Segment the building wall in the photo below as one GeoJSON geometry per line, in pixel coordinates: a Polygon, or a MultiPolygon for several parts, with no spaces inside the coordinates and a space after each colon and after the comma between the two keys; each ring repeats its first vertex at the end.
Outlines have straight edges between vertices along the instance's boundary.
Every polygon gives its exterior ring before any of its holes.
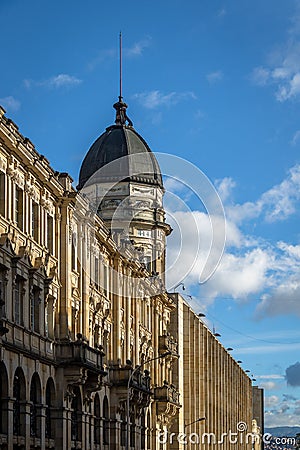
{"type": "Polygon", "coordinates": [[[39,154],[30,141],[22,136],[15,124],[4,116],[4,111],[0,109],[0,393],[0,448],[10,450],[49,449],[124,450],[128,431],[128,445],[131,450],[163,450],[179,448],[160,438],[171,430],[180,431],[187,424],[205,415],[207,420],[189,428],[218,433],[231,427],[235,429],[237,422],[251,420],[251,392],[248,378],[180,297],[167,294],[162,288],[162,282],[157,274],[150,274],[132,249],[118,236],[112,236],[102,220],[91,212],[90,205],[72,186],[72,180],[68,174],[55,172],[45,157],[39,154]]]}
{"type": "Polygon", "coordinates": [[[147,270],[119,239],[113,240],[109,231],[99,217],[92,214],[86,200],[72,188],[72,179],[65,173],[57,173],[50,166],[48,161],[36,151],[32,143],[21,135],[16,125],[4,116],[1,109],[0,136],[0,270],[1,312],[0,342],[1,360],[0,375],[1,419],[0,448],[81,449],[125,449],[127,385],[130,375],[134,374],[130,391],[130,448],[156,448],[155,432],[163,428],[172,408],[174,415],[178,409],[174,397],[175,387],[166,389],[163,384],[166,379],[171,386],[174,356],[158,357],[168,349],[170,339],[166,334],[174,303],[161,289],[160,281],[156,278],[150,279],[147,270]],[[142,369],[133,373],[133,369],[141,363],[142,369]]]}
{"type": "Polygon", "coordinates": [[[171,314],[170,332],[179,340],[180,357],[174,370],[174,383],[179,385],[181,395],[180,402],[182,406],[169,432],[168,440],[170,441],[170,433],[174,433],[170,449],[183,449],[191,450],[197,448],[196,444],[199,440],[200,447],[208,450],[213,447],[225,449],[237,448],[234,440],[238,438],[239,448],[252,448],[250,436],[247,443],[246,434],[252,432],[252,394],[251,381],[238,364],[180,295],[176,294],[170,294],[178,307],[171,314]],[[180,433],[185,433],[185,437],[176,438],[180,433]],[[230,432],[238,434],[230,437],[230,432]]]}

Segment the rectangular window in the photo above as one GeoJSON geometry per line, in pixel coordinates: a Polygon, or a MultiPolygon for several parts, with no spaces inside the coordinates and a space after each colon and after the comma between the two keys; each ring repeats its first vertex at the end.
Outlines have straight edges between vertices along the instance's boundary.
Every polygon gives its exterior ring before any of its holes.
{"type": "Polygon", "coordinates": [[[14,295],[14,318],[16,323],[22,325],[23,325],[23,282],[22,278],[16,277],[14,295]]]}
{"type": "Polygon", "coordinates": [[[53,253],[54,242],[53,241],[53,217],[48,214],[47,215],[47,240],[46,244],[48,249],[50,253],[53,253]]]}
{"type": "Polygon", "coordinates": [[[0,317],[5,317],[6,315],[5,307],[6,305],[6,285],[7,281],[5,275],[5,270],[2,270],[0,266],[0,317]]]}
{"type": "Polygon", "coordinates": [[[98,290],[99,286],[99,260],[96,256],[95,261],[95,284],[98,290]]]}
{"type": "Polygon", "coordinates": [[[39,319],[40,303],[41,303],[40,298],[40,289],[34,287],[32,292],[31,299],[30,309],[31,309],[30,313],[31,325],[31,329],[36,332],[40,331],[39,323],[39,319]]]}
{"type": "Polygon", "coordinates": [[[15,187],[15,194],[14,213],[14,220],[20,229],[23,230],[23,190],[22,190],[16,186],[15,187]]]}
{"type": "Polygon", "coordinates": [[[147,230],[139,229],[137,231],[137,236],[142,237],[151,238],[151,230],[147,230]]]}
{"type": "Polygon", "coordinates": [[[108,281],[109,274],[109,269],[107,265],[105,263],[104,268],[104,293],[107,298],[108,292],[109,279],[108,281]]]}
{"type": "Polygon", "coordinates": [[[5,174],[1,172],[0,173],[0,215],[4,216],[5,218],[5,174]]]}
{"type": "Polygon", "coordinates": [[[36,242],[39,242],[39,206],[36,202],[32,201],[31,221],[32,236],[36,242]]]}
{"type": "Polygon", "coordinates": [[[71,253],[71,258],[72,270],[75,271],[77,270],[77,263],[76,250],[77,238],[76,233],[74,233],[72,234],[71,253]]]}

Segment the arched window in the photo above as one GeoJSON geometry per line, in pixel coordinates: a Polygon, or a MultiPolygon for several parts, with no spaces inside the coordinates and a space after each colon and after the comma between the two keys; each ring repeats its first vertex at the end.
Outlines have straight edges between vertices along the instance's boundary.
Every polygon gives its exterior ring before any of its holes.
{"type": "Polygon", "coordinates": [[[13,381],[13,395],[14,399],[13,410],[13,431],[14,435],[19,435],[24,436],[25,434],[25,380],[24,373],[20,367],[16,369],[13,381]]]}
{"type": "Polygon", "coordinates": [[[8,396],[8,378],[6,368],[3,362],[1,363],[0,364],[0,434],[7,434],[8,408],[7,402],[8,396]]]}
{"type": "Polygon", "coordinates": [[[72,411],[71,416],[71,437],[73,441],[81,441],[82,437],[82,406],[80,389],[78,387],[74,387],[73,392],[74,396],[71,403],[71,407],[72,411]]]}
{"type": "Polygon", "coordinates": [[[41,407],[41,386],[39,377],[37,373],[35,373],[32,378],[30,388],[30,403],[31,401],[30,410],[30,435],[34,437],[40,437],[41,433],[40,409],[41,407]]]}
{"type": "Polygon", "coordinates": [[[103,444],[105,445],[109,444],[109,408],[107,396],[105,396],[103,402],[103,444]]]}
{"type": "Polygon", "coordinates": [[[101,427],[100,420],[100,402],[99,395],[97,394],[95,395],[94,404],[94,443],[96,444],[100,444],[100,425],[101,427]]]}
{"type": "Polygon", "coordinates": [[[51,439],[53,439],[55,435],[55,427],[53,421],[53,410],[55,399],[55,390],[54,383],[52,378],[49,378],[47,382],[46,389],[46,411],[45,432],[46,438],[51,439]]]}

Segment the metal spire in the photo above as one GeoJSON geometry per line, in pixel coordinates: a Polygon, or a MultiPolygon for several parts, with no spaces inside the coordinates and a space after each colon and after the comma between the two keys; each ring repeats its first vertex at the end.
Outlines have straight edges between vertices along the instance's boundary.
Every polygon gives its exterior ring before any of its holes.
{"type": "Polygon", "coordinates": [[[122,34],[120,30],[119,39],[119,78],[119,102],[122,102],[123,99],[122,94],[122,34]]]}
{"type": "Polygon", "coordinates": [[[112,106],[116,109],[116,116],[115,123],[118,125],[126,125],[126,122],[128,122],[128,126],[132,127],[133,125],[132,121],[129,119],[126,113],[127,105],[123,100],[122,91],[122,34],[120,31],[119,38],[119,97],[119,101],[112,106]]]}

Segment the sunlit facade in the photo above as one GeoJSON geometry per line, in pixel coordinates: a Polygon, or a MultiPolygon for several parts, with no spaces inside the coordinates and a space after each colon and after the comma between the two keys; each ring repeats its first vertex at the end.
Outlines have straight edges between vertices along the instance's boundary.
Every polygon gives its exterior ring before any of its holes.
{"type": "MultiPolygon", "coordinates": [[[[206,338],[206,345],[211,346],[212,356],[216,350],[219,359],[203,359],[200,346],[196,357],[185,337],[187,322],[182,320],[177,330],[175,324],[182,312],[177,299],[164,289],[165,241],[171,230],[165,222],[162,199],[163,189],[159,168],[154,161],[154,177],[128,177],[107,194],[95,214],[91,213],[90,197],[81,194],[85,188],[92,191],[85,172],[82,176],[80,190],[75,189],[68,174],[54,171],[45,157],[38,153],[29,139],[23,136],[1,107],[0,112],[0,409],[0,449],[113,450],[117,449],[160,450],[185,448],[161,441],[160,436],[177,426],[179,432],[183,422],[198,415],[187,411],[188,392],[193,387],[183,366],[189,358],[205,372],[217,377],[227,364],[234,365],[233,360],[215,339],[206,338]],[[127,237],[122,232],[123,218],[113,222],[114,211],[126,197],[130,200],[125,210],[131,212],[127,237]]],[[[221,418],[232,414],[229,405],[214,386],[203,377],[201,388],[195,391],[195,404],[209,417],[211,410],[218,416],[214,423],[217,428],[224,424],[221,418]],[[203,393],[206,389],[211,394],[203,411],[203,393]]],[[[247,409],[246,416],[251,419],[251,387],[248,377],[238,369],[238,378],[227,376],[227,397],[242,400],[240,406],[247,409]]],[[[117,121],[106,133],[115,134],[114,145],[118,142],[120,133],[124,133],[132,146],[140,145],[139,137],[122,113],[124,104],[120,101],[116,105],[117,121]]],[[[150,150],[142,139],[146,155],[150,150]]]]}

